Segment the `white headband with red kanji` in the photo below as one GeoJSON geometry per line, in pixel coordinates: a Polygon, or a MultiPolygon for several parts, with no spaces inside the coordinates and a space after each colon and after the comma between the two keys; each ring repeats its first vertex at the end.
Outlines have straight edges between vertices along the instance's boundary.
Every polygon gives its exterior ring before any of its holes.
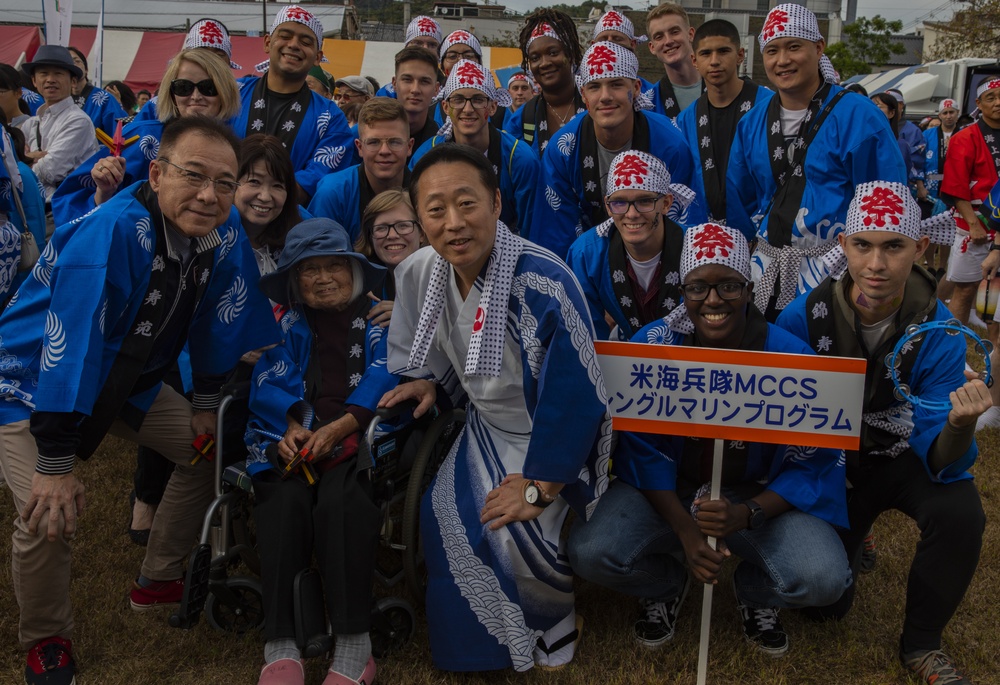
{"type": "Polygon", "coordinates": [[[540,22],[533,30],[526,45],[525,50],[528,50],[533,42],[539,38],[544,37],[552,38],[562,43],[562,41],[549,22],[540,22]]]}
{"type": "Polygon", "coordinates": [[[636,36],[634,25],[626,16],[617,11],[613,10],[602,15],[596,24],[593,32],[592,39],[596,39],[599,34],[605,31],[616,31],[623,34],[637,43],[644,43],[648,41],[647,35],[636,36]]]}
{"type": "Polygon", "coordinates": [[[897,182],[875,181],[859,185],[849,206],[845,222],[845,237],[864,231],[885,231],[899,233],[915,240],[921,238],[921,215],[919,207],[911,195],[906,185],[897,182]]]}
{"type": "MultiPolygon", "coordinates": [[[[289,5],[280,10],[272,23],[269,33],[273,34],[282,23],[293,22],[301,24],[312,30],[316,38],[318,52],[323,50],[323,36],[324,30],[321,22],[314,14],[297,5],[289,5]]],[[[269,59],[256,65],[256,71],[262,73],[269,68],[269,59]]],[[[324,55],[320,61],[325,63],[329,61],[324,55]]]]}
{"type": "MultiPolygon", "coordinates": [[[[638,60],[635,54],[629,49],[612,42],[604,41],[592,44],[583,55],[582,63],[577,71],[576,80],[578,88],[582,93],[587,84],[595,80],[620,78],[632,80],[638,80],[638,60]]],[[[633,105],[636,110],[652,109],[652,103],[645,94],[640,94],[635,100],[633,105]]]]}
{"type": "Polygon", "coordinates": [[[481,59],[482,57],[482,48],[479,40],[474,35],[467,31],[463,30],[456,30],[449,34],[442,43],[439,52],[439,57],[443,60],[445,54],[449,48],[459,44],[471,47],[481,59]]]}
{"type": "Polygon", "coordinates": [[[949,98],[944,98],[939,104],[939,108],[938,110],[939,114],[948,109],[952,109],[959,110],[957,102],[953,99],[949,98]]]}
{"type": "Polygon", "coordinates": [[[670,193],[670,174],[662,161],[656,157],[644,151],[630,150],[618,154],[611,163],[606,183],[606,195],[610,196],[616,192],[623,190],[642,190],[664,195],[670,193]]]}
{"type": "Polygon", "coordinates": [[[442,33],[439,24],[430,17],[423,15],[419,15],[410,22],[405,33],[404,44],[407,44],[415,38],[424,36],[432,38],[439,44],[442,42],[442,33]]]}
{"type": "Polygon", "coordinates": [[[517,81],[523,81],[531,87],[531,82],[528,77],[526,73],[522,72],[515,72],[508,80],[506,86],[509,91],[512,84],[517,81]]]}
{"type": "Polygon", "coordinates": [[[478,90],[502,107],[509,107],[512,103],[512,98],[507,90],[496,87],[492,74],[487,68],[473,61],[462,59],[452,69],[444,85],[443,96],[445,100],[454,92],[461,89],[469,88],[478,90]]]}
{"type": "MultiPolygon", "coordinates": [[[[776,5],[768,14],[758,39],[761,51],[773,40],[780,38],[798,38],[814,42],[825,40],[820,32],[815,14],[810,10],[800,5],[792,3],[776,5]]],[[[831,83],[839,83],[840,77],[827,56],[823,55],[820,59],[819,68],[824,80],[831,83]]]]}
{"type": "Polygon", "coordinates": [[[750,252],[747,240],[739,231],[722,225],[707,223],[686,229],[681,256],[680,271],[682,284],[690,272],[702,266],[713,264],[718,264],[732,268],[750,281],[750,252]]]}
{"type": "Polygon", "coordinates": [[[232,61],[232,50],[231,39],[228,31],[224,25],[214,19],[204,19],[195,23],[187,33],[183,47],[185,49],[206,48],[222,50],[229,59],[229,64],[232,69],[242,70],[241,66],[232,61]]]}
{"type": "Polygon", "coordinates": [[[988,79],[979,86],[977,90],[977,99],[983,95],[986,91],[998,88],[1000,88],[1000,78],[995,78],[991,79],[988,79]]]}

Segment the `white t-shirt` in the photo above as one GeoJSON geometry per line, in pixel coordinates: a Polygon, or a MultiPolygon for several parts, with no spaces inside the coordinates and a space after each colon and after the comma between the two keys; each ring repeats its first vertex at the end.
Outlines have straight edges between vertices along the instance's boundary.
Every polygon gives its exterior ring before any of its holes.
{"type": "Polygon", "coordinates": [[[657,255],[650,259],[645,261],[637,261],[625,252],[641,287],[644,291],[648,291],[651,281],[660,262],[661,256],[657,255]]]}

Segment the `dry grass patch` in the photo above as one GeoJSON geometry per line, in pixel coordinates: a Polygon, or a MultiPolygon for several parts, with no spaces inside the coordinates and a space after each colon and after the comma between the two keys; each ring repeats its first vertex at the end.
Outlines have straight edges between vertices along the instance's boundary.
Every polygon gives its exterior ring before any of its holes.
{"type": "MultiPolygon", "coordinates": [[[[111,437],[92,460],[78,469],[88,488],[88,508],[75,544],[72,595],[76,611],[76,651],[81,685],[255,683],[263,658],[259,634],[241,638],[213,631],[204,620],[190,632],[168,628],[165,612],[135,613],[128,608],[127,592],[143,558],[143,549],[132,545],[125,534],[135,448],[111,437]]],[[[709,682],[783,685],[842,683],[873,685],[909,682],[896,659],[907,571],[917,537],[915,524],[893,511],[879,519],[876,529],[880,551],[875,572],[861,577],[857,602],[850,616],[841,623],[814,624],[791,610],[782,615],[792,643],[787,657],[775,660],[755,653],[744,643],[727,574],[715,592],[709,682]]],[[[582,582],[578,588],[578,611],[586,620],[582,645],[575,662],[559,673],[540,672],[455,675],[435,671],[430,665],[426,630],[419,615],[416,637],[406,649],[379,664],[378,682],[388,685],[494,685],[511,682],[544,685],[587,683],[630,685],[636,683],[695,683],[701,592],[694,588],[683,610],[674,644],[654,652],[632,643],[629,630],[638,613],[637,601],[582,582]]],[[[982,559],[971,588],[945,635],[946,646],[976,684],[1000,684],[1000,638],[996,627],[1000,592],[1000,434],[990,431],[980,435],[981,458],[975,472],[988,519],[982,559]]],[[[0,564],[0,639],[5,646],[0,661],[0,683],[22,683],[23,655],[17,648],[17,607],[11,591],[9,563],[0,564]]],[[[15,514],[10,497],[0,490],[0,520],[10,522],[15,514]]],[[[309,663],[309,682],[320,683],[326,663],[309,663]]]]}

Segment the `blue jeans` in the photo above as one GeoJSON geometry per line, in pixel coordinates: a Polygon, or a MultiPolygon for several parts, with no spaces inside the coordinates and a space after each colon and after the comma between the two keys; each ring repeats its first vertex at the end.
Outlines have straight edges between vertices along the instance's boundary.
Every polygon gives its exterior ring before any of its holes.
{"type": "MultiPolygon", "coordinates": [[[[680,540],[641,492],[617,478],[602,497],[589,522],[577,520],[569,535],[568,552],[574,572],[585,579],[625,594],[668,602],[680,593],[685,582],[684,553],[680,540]]],[[[839,598],[853,581],[844,547],[832,526],[818,518],[793,509],[769,521],[759,530],[744,529],[727,537],[725,541],[731,552],[743,559],[733,574],[738,599],[748,607],[800,608],[810,606],[824,606],[839,598]]],[[[689,508],[692,497],[681,503],[689,508]]],[[[733,501],[739,500],[723,491],[733,501]]]]}

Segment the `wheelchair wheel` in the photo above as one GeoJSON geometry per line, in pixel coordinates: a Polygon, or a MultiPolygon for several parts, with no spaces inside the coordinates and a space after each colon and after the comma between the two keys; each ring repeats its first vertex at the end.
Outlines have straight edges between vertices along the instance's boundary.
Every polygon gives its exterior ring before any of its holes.
{"type": "Polygon", "coordinates": [[[257,580],[244,577],[234,577],[226,580],[223,587],[209,595],[205,607],[205,611],[209,624],[216,630],[241,634],[263,627],[264,615],[261,584],[257,580]]]}
{"type": "Polygon", "coordinates": [[[437,418],[427,430],[422,440],[410,472],[404,506],[402,526],[404,572],[407,583],[418,602],[423,603],[426,589],[426,573],[419,527],[419,514],[421,499],[459,434],[465,419],[465,412],[461,410],[450,410],[437,418]]]}
{"type": "Polygon", "coordinates": [[[373,656],[379,659],[383,658],[405,647],[412,637],[415,626],[415,616],[409,603],[403,600],[389,597],[379,600],[373,613],[370,635],[373,656]]]}

